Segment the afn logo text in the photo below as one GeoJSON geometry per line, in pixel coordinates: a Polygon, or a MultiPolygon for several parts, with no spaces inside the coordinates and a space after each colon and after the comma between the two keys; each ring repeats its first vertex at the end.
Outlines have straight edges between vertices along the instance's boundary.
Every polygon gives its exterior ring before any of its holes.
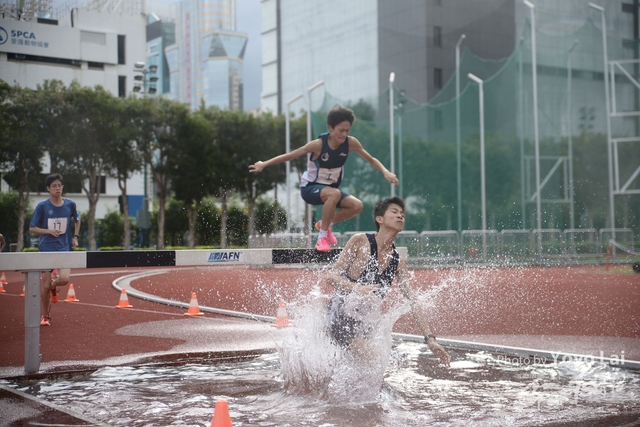
{"type": "Polygon", "coordinates": [[[222,252],[211,252],[208,259],[208,262],[239,262],[241,259],[242,252],[238,251],[226,251],[222,252]]]}

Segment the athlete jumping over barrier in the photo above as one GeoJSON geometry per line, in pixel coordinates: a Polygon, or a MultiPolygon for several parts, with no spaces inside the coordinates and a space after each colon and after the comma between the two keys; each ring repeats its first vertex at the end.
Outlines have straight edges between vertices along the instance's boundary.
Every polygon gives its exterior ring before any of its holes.
{"type": "Polygon", "coordinates": [[[331,250],[330,245],[337,245],[337,240],[332,233],[332,225],[349,219],[358,215],[363,210],[363,203],[355,197],[344,192],[339,189],[344,173],[344,165],[350,152],[355,152],[384,175],[385,179],[394,185],[398,185],[399,181],[395,174],[386,169],[378,159],[370,155],[356,138],[348,135],[355,118],[352,110],[341,107],[333,108],[328,114],[327,121],[329,132],[321,134],[318,138],[293,151],[272,158],[266,161],[259,161],[249,167],[250,172],[261,172],[265,167],[293,160],[303,155],[308,155],[307,168],[303,174],[300,185],[301,197],[308,203],[312,205],[323,205],[322,218],[314,225],[320,232],[315,246],[318,251],[327,252],[331,250]]]}

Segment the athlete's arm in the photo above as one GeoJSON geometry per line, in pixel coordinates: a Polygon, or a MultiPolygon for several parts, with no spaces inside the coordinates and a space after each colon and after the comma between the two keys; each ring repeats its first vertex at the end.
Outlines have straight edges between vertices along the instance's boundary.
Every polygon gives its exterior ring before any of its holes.
{"type": "Polygon", "coordinates": [[[336,290],[346,294],[354,292],[364,295],[370,294],[376,288],[358,284],[347,279],[343,276],[350,272],[357,271],[361,273],[366,265],[367,258],[370,251],[368,239],[364,233],[352,236],[346,244],[334,266],[328,274],[326,278],[327,283],[335,288],[336,290]]]}
{"type": "Polygon", "coordinates": [[[79,235],[81,226],[81,220],[79,217],[75,222],[75,230],[74,235],[72,239],[72,250],[76,250],[75,249],[78,245],[78,237],[75,237],[79,235]]]}
{"type": "Polygon", "coordinates": [[[360,155],[360,156],[376,169],[382,173],[387,181],[395,185],[399,185],[399,181],[395,174],[391,172],[376,158],[372,156],[367,152],[359,141],[355,138],[350,136],[349,139],[349,152],[353,151],[360,155]]]}
{"type": "Polygon", "coordinates": [[[30,223],[29,232],[33,234],[42,235],[49,234],[57,237],[61,234],[61,230],[56,229],[41,228],[34,224],[40,224],[42,217],[42,205],[38,204],[35,209],[34,214],[30,223]]]}
{"type": "MultiPolygon", "coordinates": [[[[411,285],[412,277],[406,266],[406,263],[401,259],[398,264],[397,277],[399,288],[410,303],[412,313],[417,325],[425,337],[433,333],[429,325],[425,308],[423,303],[417,298],[416,293],[411,285]]],[[[433,354],[437,356],[445,366],[450,366],[450,356],[436,340],[435,338],[431,337],[427,341],[427,345],[433,354]]]]}
{"type": "Polygon", "coordinates": [[[320,138],[307,143],[305,145],[287,153],[282,154],[265,161],[259,161],[254,164],[249,166],[249,171],[253,173],[260,172],[265,168],[269,166],[290,161],[291,161],[309,153],[313,153],[319,156],[322,145],[320,138]]]}

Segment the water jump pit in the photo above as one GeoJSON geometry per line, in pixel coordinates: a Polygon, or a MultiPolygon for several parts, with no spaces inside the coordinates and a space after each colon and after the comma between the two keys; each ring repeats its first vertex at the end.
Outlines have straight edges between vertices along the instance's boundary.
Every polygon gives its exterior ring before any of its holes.
{"type": "Polygon", "coordinates": [[[135,366],[106,367],[90,372],[31,380],[17,379],[3,384],[111,426],[210,426],[215,401],[223,399],[229,403],[230,416],[234,426],[382,426],[467,425],[490,426],[519,425],[523,426],[564,425],[634,426],[640,418],[640,376],[634,371],[611,367],[596,361],[566,361],[555,364],[478,352],[474,353],[453,351],[450,370],[443,368],[425,346],[409,342],[396,342],[381,386],[372,402],[332,401],[312,393],[297,393],[286,389],[278,353],[255,354],[239,353],[235,357],[195,356],[190,359],[158,360],[135,366]]]}

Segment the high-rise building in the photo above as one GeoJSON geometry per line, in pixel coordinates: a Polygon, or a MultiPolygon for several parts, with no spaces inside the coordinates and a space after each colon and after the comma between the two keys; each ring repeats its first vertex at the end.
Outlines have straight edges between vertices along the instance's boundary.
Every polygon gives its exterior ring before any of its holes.
{"type": "Polygon", "coordinates": [[[171,78],[171,97],[189,105],[195,110],[203,102],[205,106],[216,106],[227,109],[242,109],[242,69],[244,53],[248,35],[235,32],[235,0],[184,0],[178,4],[176,23],[176,43],[172,46],[165,48],[171,78]]]}
{"type": "Polygon", "coordinates": [[[156,92],[152,95],[159,96],[170,95],[171,90],[169,66],[165,53],[165,48],[175,44],[175,23],[166,19],[162,19],[153,13],[149,13],[147,17],[146,37],[147,43],[147,58],[146,62],[147,66],[155,66],[157,70],[154,77],[157,77],[156,92]]]}
{"type": "MultiPolygon", "coordinates": [[[[284,103],[316,82],[323,80],[325,89],[341,99],[356,103],[360,99],[371,100],[388,89],[390,72],[395,72],[397,86],[415,101],[422,103],[430,101],[444,86],[455,70],[455,46],[462,34],[467,35],[462,47],[481,59],[496,60],[510,56],[518,44],[527,24],[530,9],[520,0],[405,0],[398,2],[383,0],[356,0],[346,3],[333,0],[326,1],[264,0],[262,4],[263,24],[263,90],[261,100],[261,109],[282,112],[284,103]]],[[[536,7],[538,31],[567,32],[583,24],[593,11],[589,7],[590,0],[563,2],[552,0],[532,0],[536,7]]],[[[636,39],[638,10],[633,10],[633,2],[618,0],[602,2],[606,12],[609,35],[629,40],[636,39]]],[[[588,71],[602,72],[602,59],[594,56],[588,71]]],[[[611,51],[611,59],[618,52],[611,51]]]]}

